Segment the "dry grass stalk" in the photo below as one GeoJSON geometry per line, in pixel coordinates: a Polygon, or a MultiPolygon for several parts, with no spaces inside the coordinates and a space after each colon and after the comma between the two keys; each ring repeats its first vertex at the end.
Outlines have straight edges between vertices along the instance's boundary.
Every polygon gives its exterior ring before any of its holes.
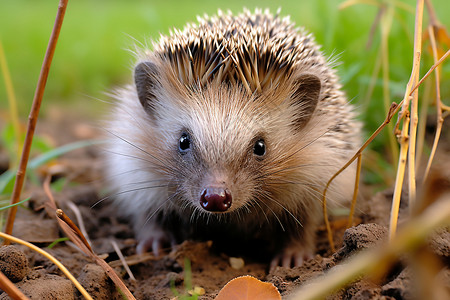
{"type": "MultiPolygon", "coordinates": [[[[413,92],[412,96],[410,120],[410,130],[408,158],[409,196],[409,205],[410,209],[414,206],[416,195],[416,169],[415,165],[416,151],[416,142],[418,119],[418,89],[413,92]]],[[[416,10],[415,29],[414,48],[414,52],[418,57],[416,61],[418,65],[413,67],[414,76],[412,78],[412,86],[417,85],[420,75],[420,59],[422,51],[422,28],[423,20],[424,0],[418,0],[416,10]]]]}
{"type": "Polygon", "coordinates": [[[409,116],[409,111],[406,111],[403,123],[403,127],[401,136],[399,141],[401,146],[400,151],[400,156],[397,170],[396,181],[394,189],[393,199],[391,208],[390,219],[389,234],[390,240],[394,238],[397,226],[398,216],[399,209],[403,182],[405,173],[409,143],[408,142],[409,116]]]}
{"type": "Polygon", "coordinates": [[[125,261],[124,263],[121,259],[113,261],[110,262],[109,265],[114,268],[117,267],[121,267],[125,265],[132,266],[148,261],[156,261],[158,258],[153,255],[152,253],[148,252],[147,253],[131,255],[126,257],[124,257],[125,261]]]}
{"type": "MultiPolygon", "coordinates": [[[[67,6],[68,0],[60,0],[57,15],[48,46],[46,52],[41,70],[28,121],[26,136],[14,186],[11,200],[11,204],[19,203],[22,188],[24,183],[27,165],[30,153],[32,141],[34,134],[45,87],[47,80],[50,67],[61,28],[67,6]]],[[[15,217],[17,210],[17,205],[9,209],[5,229],[5,233],[10,234],[12,233],[15,217]]],[[[9,244],[9,240],[5,240],[3,244],[9,244]]]]}
{"type": "Polygon", "coordinates": [[[134,275],[129,267],[123,254],[117,244],[115,240],[110,241],[110,242],[119,258],[119,259],[121,262],[131,280],[136,281],[134,275]]]}

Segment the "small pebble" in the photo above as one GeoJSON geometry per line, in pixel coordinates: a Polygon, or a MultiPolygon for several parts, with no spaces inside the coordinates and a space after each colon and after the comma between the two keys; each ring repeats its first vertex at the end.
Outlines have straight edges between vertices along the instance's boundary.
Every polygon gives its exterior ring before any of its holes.
{"type": "Polygon", "coordinates": [[[4,273],[5,276],[13,282],[18,282],[22,280],[26,276],[29,271],[27,258],[23,252],[19,250],[14,246],[10,245],[0,247],[0,271],[4,273]]]}
{"type": "Polygon", "coordinates": [[[245,264],[243,259],[241,258],[230,257],[229,260],[229,262],[232,268],[238,270],[244,267],[245,264]]]}

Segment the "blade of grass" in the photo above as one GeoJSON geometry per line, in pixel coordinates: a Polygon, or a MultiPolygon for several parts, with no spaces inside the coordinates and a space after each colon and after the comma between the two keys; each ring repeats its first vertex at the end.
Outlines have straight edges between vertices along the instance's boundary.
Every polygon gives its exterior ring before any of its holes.
{"type": "MultiPolygon", "coordinates": [[[[30,160],[27,166],[27,171],[34,170],[39,167],[43,165],[53,159],[74,150],[82,148],[93,145],[101,144],[106,141],[100,140],[88,140],[86,141],[80,141],[64,145],[60,147],[51,150],[38,156],[34,159],[30,160]]],[[[7,185],[14,179],[17,170],[11,170],[11,169],[0,175],[0,194],[3,194],[7,185]]]]}
{"type": "Polygon", "coordinates": [[[28,199],[25,199],[14,204],[8,205],[0,208],[0,211],[8,209],[14,206],[17,206],[30,200],[30,198],[26,198],[28,199]]]}
{"type": "Polygon", "coordinates": [[[3,48],[2,42],[0,40],[0,64],[5,84],[9,106],[9,115],[11,119],[14,134],[15,138],[15,152],[11,153],[11,155],[16,155],[11,158],[14,167],[17,165],[17,155],[20,151],[21,146],[20,135],[20,126],[17,106],[17,102],[14,91],[13,85],[7,63],[6,57],[3,48]]]}
{"type": "MultiPolygon", "coordinates": [[[[39,78],[29,117],[24,145],[17,173],[11,201],[11,205],[19,201],[25,177],[33,137],[45,88],[51,63],[55,50],[67,6],[68,0],[60,0],[55,22],[44,59],[39,78]]],[[[4,233],[11,234],[13,229],[14,221],[17,210],[17,205],[9,209],[4,233]]],[[[5,240],[3,244],[9,244],[9,240],[5,240]]]]}

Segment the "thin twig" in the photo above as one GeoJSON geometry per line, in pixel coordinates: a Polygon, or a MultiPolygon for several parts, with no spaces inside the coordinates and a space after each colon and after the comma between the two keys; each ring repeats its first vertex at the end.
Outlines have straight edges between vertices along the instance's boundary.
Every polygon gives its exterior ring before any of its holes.
{"type": "Polygon", "coordinates": [[[87,245],[90,245],[91,243],[86,229],[84,223],[81,213],[78,207],[71,201],[68,201],[66,202],[68,206],[72,211],[75,215],[78,225],[79,229],[82,234],[81,236],[85,237],[87,245]]]}
{"type": "MultiPolygon", "coordinates": [[[[60,0],[55,22],[47,49],[41,70],[28,121],[27,131],[21,158],[20,160],[12,195],[11,204],[17,203],[20,198],[21,192],[25,178],[26,170],[31,148],[32,141],[34,134],[45,87],[49,72],[50,67],[53,57],[67,6],[68,0],[60,0]]],[[[5,233],[10,234],[12,233],[17,207],[15,206],[9,209],[5,229],[5,233]]],[[[3,244],[9,244],[9,240],[5,240],[3,244]]]]}
{"type": "Polygon", "coordinates": [[[87,248],[90,252],[94,252],[93,251],[90,245],[87,240],[84,236],[81,231],[74,223],[64,212],[63,210],[59,209],[56,210],[56,215],[59,219],[60,220],[68,225],[82,241],[83,243],[87,248]]]}
{"type": "Polygon", "coordinates": [[[3,291],[13,299],[18,300],[29,300],[29,298],[22,293],[4,274],[4,273],[0,271],[0,290],[2,290],[3,291]]]}

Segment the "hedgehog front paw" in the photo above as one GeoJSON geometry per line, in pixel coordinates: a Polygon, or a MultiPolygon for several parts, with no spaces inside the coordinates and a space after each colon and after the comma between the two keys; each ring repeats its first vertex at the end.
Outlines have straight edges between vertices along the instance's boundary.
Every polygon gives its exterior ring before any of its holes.
{"type": "Polygon", "coordinates": [[[270,270],[273,270],[275,267],[280,266],[289,268],[303,265],[304,262],[313,258],[314,256],[314,251],[311,249],[306,247],[295,245],[297,246],[293,246],[287,247],[281,252],[272,259],[270,266],[270,270]]]}
{"type": "Polygon", "coordinates": [[[142,254],[151,250],[156,257],[160,256],[164,251],[165,248],[169,247],[173,247],[177,244],[173,236],[173,235],[156,225],[151,226],[147,226],[144,231],[139,233],[138,240],[138,244],[135,251],[139,254],[142,254]]]}

